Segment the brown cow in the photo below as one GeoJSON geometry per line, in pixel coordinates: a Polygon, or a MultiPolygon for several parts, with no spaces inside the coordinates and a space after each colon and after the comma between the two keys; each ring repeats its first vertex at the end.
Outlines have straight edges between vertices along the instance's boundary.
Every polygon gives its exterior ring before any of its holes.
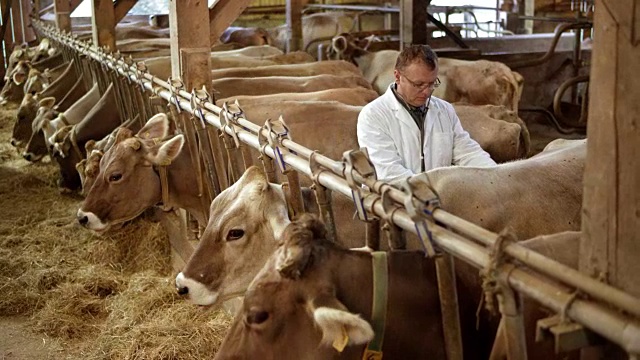
{"type": "MultiPolygon", "coordinates": [[[[243,307],[235,319],[215,359],[362,359],[367,343],[373,339],[372,315],[373,293],[373,256],[369,253],[348,251],[327,240],[323,223],[306,214],[285,229],[279,247],[253,281],[245,295],[243,307]]],[[[386,320],[379,325],[384,326],[382,349],[384,359],[446,359],[434,262],[419,252],[390,252],[387,263],[389,273],[386,320]]]]}
{"type": "Polygon", "coordinates": [[[75,125],[62,128],[56,133],[54,146],[53,157],[60,167],[60,178],[58,184],[62,191],[73,191],[77,189],[81,186],[79,175],[75,167],[77,163],[86,157],[85,150],[85,144],[90,140],[102,139],[114,129],[121,124],[121,120],[117,111],[113,111],[116,107],[115,93],[113,84],[111,84],[95,106],[86,115],[81,122],[75,125]]]}
{"type": "MultiPolygon", "coordinates": [[[[175,280],[180,294],[187,295],[191,302],[202,305],[209,305],[242,294],[274,249],[283,229],[290,223],[284,191],[280,185],[269,183],[264,172],[256,167],[250,167],[237,182],[217,195],[211,204],[209,220],[198,246],[183,270],[175,280]]],[[[340,195],[332,197],[333,208],[338,240],[345,247],[363,247],[364,225],[353,218],[355,210],[351,199],[340,195]]],[[[317,206],[313,199],[309,199],[308,212],[318,212],[317,206]]]]}
{"type": "Polygon", "coordinates": [[[178,135],[168,138],[169,122],[166,114],[158,114],[151,118],[136,136],[129,130],[123,129],[119,131],[112,147],[105,152],[100,163],[99,172],[82,205],[77,214],[79,223],[91,230],[102,232],[117,224],[133,219],[149,208],[163,202],[160,176],[157,167],[166,164],[167,169],[170,202],[163,206],[184,208],[196,217],[201,224],[206,223],[205,212],[202,207],[196,184],[196,174],[193,170],[188,151],[181,151],[184,144],[184,135],[178,135]]]}
{"type": "Polygon", "coordinates": [[[239,95],[263,95],[287,92],[309,92],[335,88],[354,88],[359,87],[370,88],[369,84],[365,79],[360,76],[315,75],[315,76],[298,77],[284,76],[276,76],[252,78],[225,78],[212,81],[212,86],[214,90],[220,98],[229,97],[239,95]]]}
{"type": "Polygon", "coordinates": [[[251,27],[247,28],[239,27],[227,27],[222,34],[219,39],[223,43],[237,43],[243,46],[271,45],[272,40],[267,30],[257,27],[251,27]]]}
{"type": "Polygon", "coordinates": [[[227,69],[217,69],[211,71],[212,79],[217,79],[233,77],[256,77],[279,76],[311,76],[324,74],[340,76],[362,76],[360,70],[352,64],[345,61],[327,61],[297,64],[274,65],[255,67],[242,67],[227,69]]]}
{"type": "Polygon", "coordinates": [[[442,208],[453,214],[492,231],[498,232],[510,226],[518,239],[529,239],[539,235],[567,231],[575,231],[580,230],[583,187],[582,183],[586,154],[586,141],[581,141],[559,148],[543,152],[529,159],[502,164],[491,168],[457,167],[438,168],[412,177],[412,181],[430,186],[438,196],[442,208]],[[545,206],[529,206],[543,200],[545,206]]]}
{"type": "Polygon", "coordinates": [[[237,99],[241,107],[245,105],[271,104],[275,104],[282,101],[296,101],[300,102],[307,101],[337,101],[346,105],[359,106],[364,106],[379,96],[374,90],[362,88],[340,88],[338,89],[331,89],[302,93],[281,93],[266,95],[251,96],[241,95],[217,100],[216,102],[220,107],[224,102],[232,103],[237,99]]]}
{"type": "Polygon", "coordinates": [[[510,161],[527,157],[530,149],[530,135],[526,124],[518,117],[516,112],[509,110],[505,106],[487,105],[469,105],[453,104],[455,111],[459,118],[463,128],[468,131],[471,138],[478,142],[481,147],[491,155],[491,158],[497,162],[503,162],[510,161]]]}

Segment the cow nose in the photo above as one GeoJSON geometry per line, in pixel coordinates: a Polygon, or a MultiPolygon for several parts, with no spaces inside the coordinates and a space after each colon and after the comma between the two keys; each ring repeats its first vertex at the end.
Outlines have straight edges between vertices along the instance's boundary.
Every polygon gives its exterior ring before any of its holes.
{"type": "Polygon", "coordinates": [[[23,156],[24,159],[28,161],[31,161],[32,159],[32,157],[31,153],[24,153],[23,156]]]}
{"type": "Polygon", "coordinates": [[[176,289],[178,294],[183,296],[188,294],[189,290],[188,287],[184,286],[177,286],[176,289]]]}
{"type": "Polygon", "coordinates": [[[17,146],[17,142],[16,139],[12,138],[10,142],[11,145],[15,147],[17,146]]]}
{"type": "Polygon", "coordinates": [[[78,215],[77,219],[79,223],[80,224],[84,226],[88,223],[88,216],[84,215],[78,215]]]}

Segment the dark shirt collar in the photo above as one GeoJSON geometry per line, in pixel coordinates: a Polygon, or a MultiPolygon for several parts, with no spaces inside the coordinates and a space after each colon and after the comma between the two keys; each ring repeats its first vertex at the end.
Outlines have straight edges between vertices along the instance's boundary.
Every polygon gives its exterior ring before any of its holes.
{"type": "Polygon", "coordinates": [[[424,104],[418,107],[408,104],[397,91],[397,84],[393,82],[390,86],[393,94],[403,107],[410,113],[424,113],[426,110],[426,104],[424,104]]]}

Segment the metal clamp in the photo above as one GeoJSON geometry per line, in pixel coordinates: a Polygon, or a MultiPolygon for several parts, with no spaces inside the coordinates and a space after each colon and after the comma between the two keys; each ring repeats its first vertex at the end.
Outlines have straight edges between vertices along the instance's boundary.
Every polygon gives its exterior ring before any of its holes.
{"type": "Polygon", "coordinates": [[[367,179],[373,178],[374,180],[377,178],[374,167],[368,157],[368,154],[365,147],[358,150],[350,150],[343,153],[343,160],[345,164],[345,178],[351,189],[352,199],[356,207],[357,213],[360,220],[367,221],[371,221],[364,207],[364,201],[363,190],[360,184],[357,183],[354,178],[354,172],[358,173],[362,178],[367,179]]]}
{"type": "Polygon", "coordinates": [[[408,177],[401,185],[402,189],[408,196],[405,197],[405,208],[410,217],[414,222],[417,235],[427,257],[435,257],[437,253],[433,245],[433,239],[432,234],[427,224],[427,219],[433,221],[433,211],[441,205],[438,197],[428,186],[418,187],[408,177]]]}
{"type": "Polygon", "coordinates": [[[280,170],[284,175],[288,170],[283,156],[290,151],[282,144],[285,139],[290,139],[288,127],[281,115],[278,120],[267,119],[263,127],[260,132],[261,134],[265,128],[268,133],[267,141],[274,151],[274,156],[280,170]]]}
{"type": "Polygon", "coordinates": [[[108,59],[112,66],[112,71],[116,73],[115,74],[119,76],[120,75],[118,69],[118,62],[123,58],[122,54],[118,51],[114,52],[116,53],[111,54],[111,55],[108,59]]]}
{"type": "Polygon", "coordinates": [[[235,126],[239,125],[238,124],[238,119],[244,117],[244,112],[241,108],[237,100],[231,105],[234,108],[230,110],[230,106],[225,102],[222,107],[219,118],[221,123],[222,136],[229,136],[233,139],[233,141],[235,148],[240,148],[241,145],[239,140],[235,126]],[[231,133],[230,135],[226,132],[228,128],[231,133]]]}
{"type": "Polygon", "coordinates": [[[133,64],[133,58],[129,55],[122,58],[124,64],[123,68],[125,75],[126,78],[129,84],[132,84],[133,82],[131,79],[131,68],[133,64]]]}
{"type": "Polygon", "coordinates": [[[173,101],[178,113],[179,114],[180,114],[182,110],[180,106],[180,103],[178,99],[177,93],[184,88],[184,84],[180,78],[175,78],[169,77],[167,81],[169,85],[170,97],[170,104],[172,100],[173,101]]]}
{"type": "Polygon", "coordinates": [[[193,115],[200,119],[201,125],[203,129],[206,128],[205,116],[203,111],[203,107],[205,103],[210,101],[211,97],[207,91],[205,86],[203,85],[202,89],[193,89],[191,93],[191,106],[193,113],[193,115]]]}
{"type": "Polygon", "coordinates": [[[143,61],[139,61],[135,63],[135,70],[137,81],[140,87],[141,93],[145,93],[146,89],[145,89],[143,80],[145,79],[144,74],[148,73],[148,69],[145,62],[143,61]]]}

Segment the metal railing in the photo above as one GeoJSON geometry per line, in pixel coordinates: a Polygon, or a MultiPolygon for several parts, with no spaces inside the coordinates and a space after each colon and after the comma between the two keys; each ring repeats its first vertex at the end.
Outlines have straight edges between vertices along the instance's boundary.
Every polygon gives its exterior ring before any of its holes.
{"type": "Polygon", "coordinates": [[[335,161],[286,138],[277,139],[277,143],[264,141],[273,135],[267,127],[262,127],[241,117],[225,118],[223,109],[209,101],[195,98],[195,93],[174,88],[168,81],[157,78],[135,65],[59,31],[38,21],[34,21],[34,28],[44,36],[58,43],[69,51],[77,52],[134,83],[145,91],[159,97],[202,120],[206,124],[238,139],[245,144],[305,175],[321,186],[354,199],[362,210],[361,217],[368,220],[374,216],[421,237],[425,229],[431,233],[434,244],[440,249],[478,268],[489,268],[492,262],[492,252],[500,251],[507,257],[517,261],[522,267],[507,263],[494,269],[499,283],[520,293],[594,331],[632,354],[640,354],[640,299],[530,250],[516,243],[502,244],[498,235],[438,208],[433,210],[432,218],[425,215],[425,201],[414,196],[410,189],[400,190],[375,179],[367,165],[362,165],[362,153],[352,152],[342,161],[335,161]],[[587,296],[577,298],[574,293],[557,283],[565,284],[587,296]]]}

